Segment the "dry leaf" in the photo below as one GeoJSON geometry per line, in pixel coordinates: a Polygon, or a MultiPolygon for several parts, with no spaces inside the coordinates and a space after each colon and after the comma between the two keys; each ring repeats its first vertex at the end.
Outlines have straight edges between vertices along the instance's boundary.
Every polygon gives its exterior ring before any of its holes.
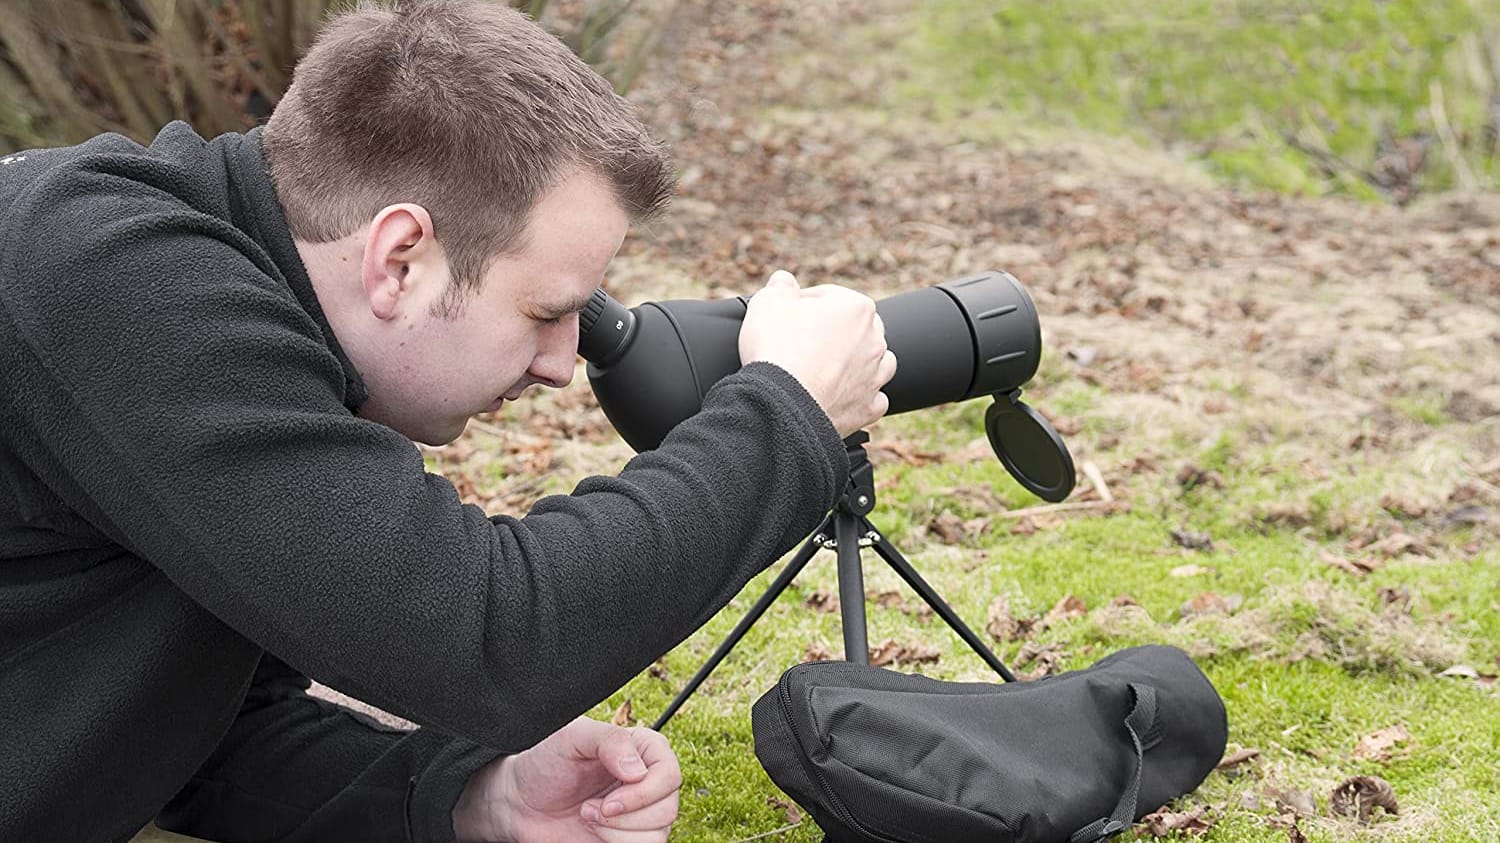
{"type": "Polygon", "coordinates": [[[668,676],[668,670],[663,657],[654,662],[648,669],[648,672],[651,677],[660,680],[666,680],[668,676]]]}
{"type": "Polygon", "coordinates": [[[941,453],[923,450],[911,442],[900,440],[885,440],[868,447],[869,458],[872,463],[879,465],[896,460],[915,466],[923,466],[942,461],[944,457],[941,453]]]}
{"type": "Polygon", "coordinates": [[[771,796],[766,798],[767,804],[782,811],[788,825],[795,825],[801,823],[803,816],[802,812],[798,806],[793,802],[789,800],[777,797],[771,796]]]}
{"type": "Polygon", "coordinates": [[[1312,816],[1316,814],[1316,805],[1311,792],[1306,790],[1267,788],[1265,793],[1272,798],[1283,812],[1289,812],[1298,816],[1312,816]]]}
{"type": "Polygon", "coordinates": [[[950,511],[944,510],[928,522],[927,529],[944,544],[957,544],[963,541],[966,537],[963,520],[950,511]]]}
{"type": "Polygon", "coordinates": [[[1201,835],[1214,825],[1214,820],[1208,817],[1209,806],[1198,806],[1190,811],[1181,813],[1159,810],[1141,818],[1140,822],[1145,828],[1145,832],[1155,837],[1164,837],[1175,832],[1182,832],[1191,836],[1201,835]]]}
{"type": "Polygon", "coordinates": [[[1109,607],[1116,608],[1131,606],[1139,607],[1141,605],[1132,596],[1122,594],[1117,596],[1110,601],[1109,607]]]}
{"type": "Polygon", "coordinates": [[[1321,555],[1321,559],[1325,563],[1359,577],[1363,577],[1382,566],[1382,562],[1372,558],[1366,557],[1352,560],[1337,554],[1324,551],[1321,555]]]}
{"type": "Polygon", "coordinates": [[[1477,505],[1466,505],[1445,513],[1441,521],[1441,527],[1446,529],[1460,526],[1490,523],[1494,518],[1494,514],[1487,508],[1477,505]]]}
{"type": "Polygon", "coordinates": [[[895,660],[895,655],[901,648],[900,643],[895,642],[894,637],[890,637],[877,644],[870,652],[870,663],[877,667],[882,667],[895,660]]]}
{"type": "Polygon", "coordinates": [[[1411,736],[1401,724],[1381,729],[1360,738],[1353,752],[1355,759],[1386,761],[1392,757],[1391,748],[1410,740],[1411,736]]]}
{"type": "Polygon", "coordinates": [[[839,600],[837,595],[824,590],[819,590],[812,593],[804,602],[805,607],[814,611],[828,613],[838,612],[840,608],[839,600]]]}
{"type": "Polygon", "coordinates": [[[1089,346],[1080,346],[1067,349],[1066,356],[1081,368],[1089,365],[1098,357],[1098,352],[1096,348],[1089,346]]]}
{"type": "Polygon", "coordinates": [[[877,605],[882,608],[901,608],[905,606],[905,601],[899,592],[894,590],[889,590],[876,593],[872,591],[866,593],[867,599],[871,600],[877,605]]]}
{"type": "Polygon", "coordinates": [[[626,727],[632,726],[635,722],[632,700],[628,697],[619,707],[614,714],[612,718],[612,723],[617,726],[626,727]]]}
{"type": "Polygon", "coordinates": [[[1404,587],[1382,587],[1378,592],[1383,604],[1388,606],[1398,605],[1402,611],[1409,611],[1412,596],[1409,590],[1404,587]]]}
{"type": "Polygon", "coordinates": [[[1222,490],[1225,486],[1224,478],[1218,471],[1206,471],[1190,463],[1177,473],[1177,481],[1184,490],[1189,490],[1199,487],[1209,487],[1222,490]]]}
{"type": "Polygon", "coordinates": [[[1428,507],[1416,501],[1398,496],[1394,494],[1387,494],[1381,498],[1379,505],[1384,509],[1394,514],[1399,514],[1411,519],[1422,518],[1428,511],[1428,507]]]}
{"type": "Polygon", "coordinates": [[[1213,547],[1212,538],[1205,532],[1197,532],[1175,529],[1170,532],[1175,543],[1184,548],[1191,550],[1211,551],[1213,547]]]}
{"type": "Polygon", "coordinates": [[[1299,529],[1311,525],[1313,521],[1313,516],[1309,507],[1302,504],[1282,503],[1272,504],[1262,509],[1259,515],[1259,520],[1265,523],[1291,529],[1299,529]]]}
{"type": "Polygon", "coordinates": [[[936,663],[940,658],[940,652],[935,648],[919,644],[900,644],[894,639],[886,639],[869,652],[869,664],[876,666],[883,666],[894,663],[898,665],[916,663],[936,663]]]}
{"type": "Polygon", "coordinates": [[[986,630],[994,641],[1002,643],[1029,637],[1032,633],[1035,626],[1035,620],[1016,619],[1009,613],[1008,600],[1003,596],[998,596],[992,603],[988,611],[986,630]]]}
{"type": "Polygon", "coordinates": [[[1195,564],[1188,564],[1176,567],[1170,570],[1169,575],[1178,578],[1197,576],[1214,572],[1214,568],[1202,566],[1195,564]]]}
{"type": "Polygon", "coordinates": [[[1457,486],[1449,496],[1448,501],[1455,503],[1466,503],[1483,497],[1483,492],[1475,485],[1464,483],[1457,486]]]}
{"type": "Polygon", "coordinates": [[[1180,613],[1183,618],[1205,615],[1227,615],[1233,613],[1242,604],[1243,598],[1238,595],[1222,596],[1213,592],[1204,592],[1194,597],[1180,607],[1180,613]]]}
{"type": "Polygon", "coordinates": [[[1233,768],[1260,756],[1260,750],[1252,748],[1242,748],[1224,757],[1216,767],[1221,770],[1233,768]]]}
{"type": "Polygon", "coordinates": [[[1087,614],[1087,607],[1083,600],[1070,594],[1062,598],[1042,620],[1043,627],[1049,627],[1058,622],[1082,617],[1087,614]]]}
{"type": "Polygon", "coordinates": [[[937,648],[924,645],[916,644],[908,646],[904,652],[897,655],[897,664],[936,663],[941,659],[941,652],[937,648]]]}
{"type": "MultiPolygon", "coordinates": [[[[1495,674],[1481,672],[1470,665],[1460,664],[1449,667],[1437,675],[1441,677],[1465,678],[1474,680],[1482,686],[1488,686],[1496,684],[1500,677],[1495,674]]],[[[1496,657],[1496,663],[1500,666],[1500,657],[1496,657]]]]}
{"type": "MultiPolygon", "coordinates": [[[[1427,546],[1411,535],[1399,531],[1362,547],[1374,552],[1387,559],[1392,559],[1409,553],[1426,556],[1431,556],[1432,552],[1427,546]]],[[[1361,545],[1356,545],[1350,549],[1360,549],[1361,545]]]]}
{"type": "Polygon", "coordinates": [[[1298,815],[1290,813],[1272,819],[1267,823],[1287,830],[1288,843],[1308,843],[1307,838],[1298,825],[1298,815]]]}
{"type": "Polygon", "coordinates": [[[1018,517],[1010,529],[1012,535],[1031,535],[1039,531],[1055,528],[1064,522],[1061,515],[1043,513],[1025,515],[1018,517]]]}
{"type": "Polygon", "coordinates": [[[831,649],[821,642],[816,642],[808,645],[804,655],[804,661],[808,662],[831,661],[838,660],[831,649]]]}
{"type": "Polygon", "coordinates": [[[1367,824],[1371,822],[1374,809],[1379,807],[1392,816],[1399,812],[1394,791],[1390,784],[1382,778],[1374,776],[1356,776],[1347,779],[1333,789],[1330,799],[1330,810],[1336,815],[1353,816],[1361,823],[1367,824]]]}
{"type": "Polygon", "coordinates": [[[1058,673],[1062,663],[1069,655],[1060,643],[1052,642],[1041,644],[1034,642],[1026,642],[1018,653],[1014,661],[1015,667],[1021,667],[1035,662],[1036,668],[1024,674],[1022,678],[1031,680],[1058,673]]]}

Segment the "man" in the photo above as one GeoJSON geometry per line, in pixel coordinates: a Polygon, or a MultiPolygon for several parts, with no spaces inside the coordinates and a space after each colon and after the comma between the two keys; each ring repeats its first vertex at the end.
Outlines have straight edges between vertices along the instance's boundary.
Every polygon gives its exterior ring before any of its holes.
{"type": "Polygon", "coordinates": [[[814,525],[848,480],[842,437],[883,415],[894,364],[871,300],[839,288],[801,289],[783,272],[754,297],[739,337],[744,369],[715,385],[701,412],[615,477],[596,477],[516,518],[462,505],[410,442],[450,442],[473,413],[495,410],[531,385],[564,386],[574,373],[578,313],[621,243],[629,221],[660,209],[673,186],[668,160],[621,99],[557,41],[500,4],[454,0],[389,11],[364,7],[329,23],[264,129],[207,141],[173,123],[147,148],[108,134],[74,148],[30,151],[0,159],[0,840],[126,840],[153,818],[165,828],[220,840],[662,841],[676,816],[680,771],[662,736],[578,717],[688,635],[814,525]],[[306,694],[307,675],[422,724],[413,732],[391,730],[306,694]]]}

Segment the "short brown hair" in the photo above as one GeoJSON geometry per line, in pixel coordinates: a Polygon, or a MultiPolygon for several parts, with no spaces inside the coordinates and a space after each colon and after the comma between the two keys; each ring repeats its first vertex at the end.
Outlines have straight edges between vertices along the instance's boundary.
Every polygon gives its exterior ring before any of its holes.
{"type": "Polygon", "coordinates": [[[412,202],[427,208],[452,269],[454,297],[477,288],[493,258],[522,249],[527,222],[540,197],[570,171],[591,169],[610,184],[623,210],[639,221],[663,209],[676,183],[669,156],[610,85],[555,37],[504,3],[479,0],[421,0],[387,8],[366,1],[329,21],[295,69],[294,80],[263,129],[263,143],[271,174],[294,237],[320,243],[349,235],[389,204],[412,202]]]}

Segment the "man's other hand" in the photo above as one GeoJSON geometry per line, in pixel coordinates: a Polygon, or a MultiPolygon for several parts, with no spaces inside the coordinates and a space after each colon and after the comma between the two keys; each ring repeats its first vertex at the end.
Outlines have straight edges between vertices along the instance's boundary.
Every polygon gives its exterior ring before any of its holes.
{"type": "Polygon", "coordinates": [[[677,760],[663,735],[642,727],[624,728],[580,717],[524,752],[498,759],[472,775],[454,811],[454,829],[459,843],[490,843],[662,843],[677,816],[681,771],[677,760]]]}
{"type": "Polygon", "coordinates": [[[801,290],[791,273],[779,269],[771,275],[766,286],[752,297],[738,338],[742,365],[764,360],[784,368],[802,384],[827,415],[842,438],[881,418],[889,408],[888,398],[881,390],[896,373],[896,358],[886,347],[884,327],[871,298],[846,288],[828,285],[801,290]]]}

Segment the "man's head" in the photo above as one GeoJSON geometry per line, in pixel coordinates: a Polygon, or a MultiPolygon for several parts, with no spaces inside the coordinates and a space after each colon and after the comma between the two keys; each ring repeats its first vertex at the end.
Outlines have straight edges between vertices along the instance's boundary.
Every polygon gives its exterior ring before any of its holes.
{"type": "Polygon", "coordinates": [[[481,0],[425,0],[390,9],[365,5],[330,21],[296,69],[295,79],[264,129],[265,154],[294,238],[341,344],[367,381],[371,398],[360,414],[386,423],[419,442],[446,442],[459,435],[467,418],[537,382],[560,387],[572,377],[578,312],[621,243],[628,222],[658,212],[669,198],[674,178],[667,154],[606,82],[552,36],[503,4],[481,0]]]}

